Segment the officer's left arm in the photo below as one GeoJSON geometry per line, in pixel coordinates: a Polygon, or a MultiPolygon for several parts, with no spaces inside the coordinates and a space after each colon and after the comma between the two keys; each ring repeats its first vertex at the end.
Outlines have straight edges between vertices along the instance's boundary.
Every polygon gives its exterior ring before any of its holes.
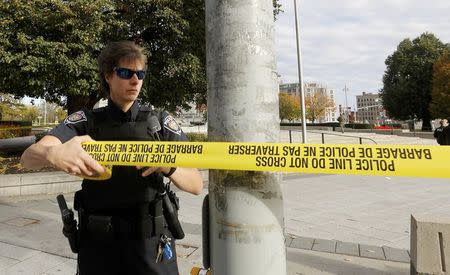
{"type": "MultiPolygon", "coordinates": [[[[188,168],[178,167],[173,174],[169,176],[171,180],[178,188],[182,190],[196,195],[200,195],[203,188],[203,181],[198,169],[194,168],[188,168]]],[[[170,167],[162,167],[160,168],[163,173],[168,174],[170,170],[170,167]]]]}
{"type": "MultiPolygon", "coordinates": [[[[203,181],[198,169],[194,168],[189,168],[177,167],[175,171],[169,177],[174,184],[180,189],[195,195],[200,195],[203,188],[203,181]]],[[[146,167],[144,171],[142,172],[142,176],[145,177],[151,174],[156,172],[160,172],[166,174],[170,172],[171,167],[146,167]]],[[[141,168],[137,167],[139,169],[141,168]]]]}
{"type": "MultiPolygon", "coordinates": [[[[198,169],[194,168],[189,168],[177,167],[176,169],[169,177],[174,184],[180,189],[187,192],[197,195],[199,195],[203,188],[203,181],[198,169]]],[[[166,112],[162,112],[160,119],[160,122],[162,126],[160,132],[161,140],[168,141],[186,141],[188,140],[186,136],[183,132],[180,127],[172,116],[166,112]]],[[[148,167],[143,171],[142,176],[147,176],[155,172],[161,172],[165,174],[169,174],[171,167],[148,167]]]]}

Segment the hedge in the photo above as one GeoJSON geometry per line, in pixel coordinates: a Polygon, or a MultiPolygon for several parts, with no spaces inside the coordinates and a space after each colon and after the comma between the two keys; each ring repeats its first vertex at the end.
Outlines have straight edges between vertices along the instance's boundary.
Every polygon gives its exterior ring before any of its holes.
{"type": "Polygon", "coordinates": [[[31,135],[32,122],[30,121],[0,121],[0,139],[27,136],[31,135]],[[9,128],[18,128],[20,129],[5,130],[9,128]]]}

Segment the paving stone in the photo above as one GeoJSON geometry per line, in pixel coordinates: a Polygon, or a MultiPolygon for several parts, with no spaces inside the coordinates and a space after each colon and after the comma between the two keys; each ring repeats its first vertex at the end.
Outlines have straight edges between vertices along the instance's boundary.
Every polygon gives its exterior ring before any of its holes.
{"type": "Polygon", "coordinates": [[[2,257],[16,260],[21,261],[22,261],[35,255],[39,253],[40,252],[32,249],[25,248],[18,246],[8,244],[1,242],[0,243],[0,258],[2,257]]]}
{"type": "Polygon", "coordinates": [[[410,263],[410,258],[409,254],[407,250],[383,246],[382,248],[384,251],[384,255],[385,253],[386,260],[393,261],[410,263]]]}
{"type": "Polygon", "coordinates": [[[9,258],[0,256],[0,274],[5,274],[6,272],[5,270],[11,266],[12,266],[20,262],[19,260],[9,258]]]}
{"type": "Polygon", "coordinates": [[[294,248],[305,249],[311,250],[313,246],[314,240],[315,239],[304,237],[297,237],[299,238],[294,238],[291,243],[290,247],[294,248]]]}
{"type": "Polygon", "coordinates": [[[382,248],[377,246],[365,245],[361,244],[359,245],[360,249],[360,256],[363,257],[378,259],[384,260],[386,259],[382,248]]]}
{"type": "Polygon", "coordinates": [[[183,258],[188,258],[194,251],[198,249],[198,247],[189,246],[185,245],[178,245],[177,243],[176,248],[177,256],[183,258]]]}
{"type": "Polygon", "coordinates": [[[336,246],[336,242],[335,240],[331,240],[315,239],[314,242],[312,249],[312,250],[316,251],[334,253],[335,251],[336,246]]]}
{"type": "Polygon", "coordinates": [[[42,252],[38,252],[37,254],[32,257],[26,259],[6,269],[6,274],[36,274],[43,275],[66,274],[76,274],[76,260],[66,258],[42,252]]]}
{"type": "Polygon", "coordinates": [[[345,242],[337,241],[336,246],[336,253],[341,254],[357,256],[359,256],[359,246],[357,243],[345,242]]]}

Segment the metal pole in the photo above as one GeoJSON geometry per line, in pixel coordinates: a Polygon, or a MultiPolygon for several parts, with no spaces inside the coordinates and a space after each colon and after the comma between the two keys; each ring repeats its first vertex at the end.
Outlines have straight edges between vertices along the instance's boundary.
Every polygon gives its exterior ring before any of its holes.
{"type": "Polygon", "coordinates": [[[44,125],[47,125],[47,112],[46,101],[44,98],[44,125]]]}
{"type": "Polygon", "coordinates": [[[345,84],[343,91],[344,89],[345,95],[345,108],[344,113],[346,117],[346,121],[349,122],[348,108],[347,93],[348,89],[345,84]]]}
{"type": "MultiPolygon", "coordinates": [[[[267,142],[278,142],[280,132],[278,106],[278,90],[275,55],[273,8],[273,0],[243,0],[237,1],[207,0],[205,4],[206,18],[206,60],[208,87],[208,139],[212,141],[267,142]]],[[[282,193],[280,185],[281,175],[277,173],[244,171],[209,170],[209,190],[211,270],[214,275],[263,275],[286,274],[286,250],[284,244],[284,219],[282,193]]]]}
{"type": "Polygon", "coordinates": [[[297,55],[298,69],[298,73],[300,89],[300,98],[302,117],[302,141],[303,143],[307,143],[306,130],[306,121],[305,100],[304,90],[303,79],[303,69],[302,65],[301,46],[300,34],[299,32],[300,28],[299,23],[297,11],[297,0],[294,0],[295,20],[296,33],[297,55]]]}

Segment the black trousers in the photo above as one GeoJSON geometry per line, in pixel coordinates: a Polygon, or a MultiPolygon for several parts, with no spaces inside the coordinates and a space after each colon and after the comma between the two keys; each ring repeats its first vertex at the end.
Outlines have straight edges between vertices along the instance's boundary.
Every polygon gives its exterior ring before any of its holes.
{"type": "MultiPolygon", "coordinates": [[[[80,247],[78,255],[78,275],[123,275],[127,274],[144,275],[179,275],[176,258],[175,244],[172,238],[171,247],[173,255],[169,261],[165,256],[161,262],[155,263],[158,247],[160,240],[159,236],[137,240],[133,239],[129,240],[123,239],[101,240],[88,238],[83,238],[80,243],[80,247]]],[[[168,232],[167,236],[172,236],[168,232]]]]}

